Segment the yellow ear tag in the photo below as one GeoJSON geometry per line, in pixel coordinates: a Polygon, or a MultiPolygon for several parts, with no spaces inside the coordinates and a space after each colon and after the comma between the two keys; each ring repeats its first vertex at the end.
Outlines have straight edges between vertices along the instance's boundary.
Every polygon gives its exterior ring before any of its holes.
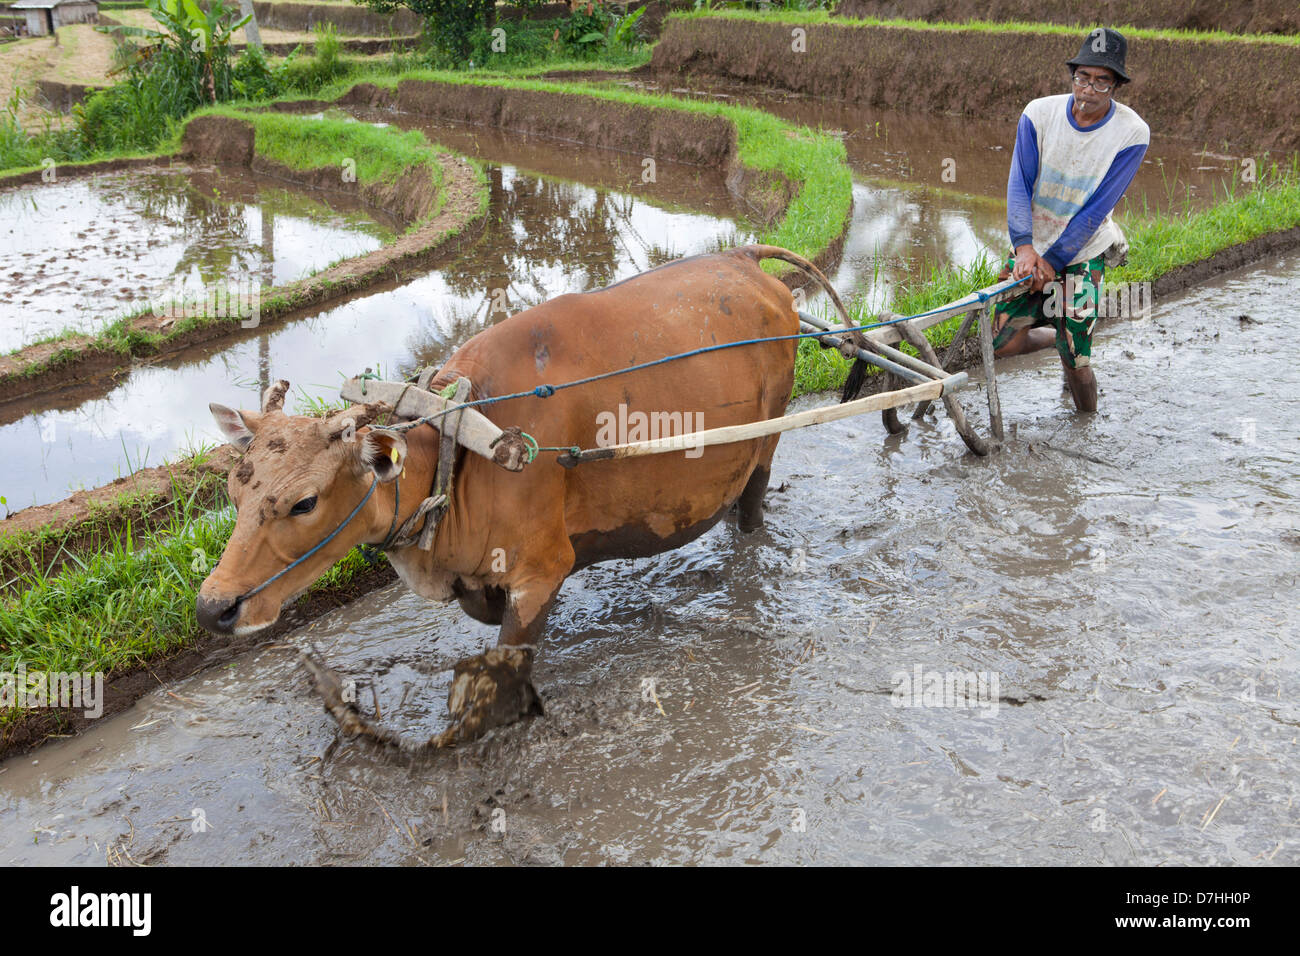
{"type": "Polygon", "coordinates": [[[393,464],[397,464],[399,456],[397,449],[394,448],[390,450],[390,458],[393,464]]]}

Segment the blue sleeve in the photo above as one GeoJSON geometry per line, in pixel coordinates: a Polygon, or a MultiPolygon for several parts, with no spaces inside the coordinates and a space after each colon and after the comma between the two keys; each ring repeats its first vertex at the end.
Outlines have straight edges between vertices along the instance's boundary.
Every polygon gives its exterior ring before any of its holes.
{"type": "Polygon", "coordinates": [[[1007,188],[1008,229],[1013,249],[1032,242],[1032,198],[1039,167],[1039,154],[1036,129],[1027,115],[1022,114],[1019,121],[1007,188]]]}
{"type": "Polygon", "coordinates": [[[1120,151],[1096,189],[1070,221],[1052,246],[1043,254],[1043,258],[1059,273],[1064,269],[1098,230],[1133,179],[1147,149],[1147,144],[1137,144],[1120,151]]]}

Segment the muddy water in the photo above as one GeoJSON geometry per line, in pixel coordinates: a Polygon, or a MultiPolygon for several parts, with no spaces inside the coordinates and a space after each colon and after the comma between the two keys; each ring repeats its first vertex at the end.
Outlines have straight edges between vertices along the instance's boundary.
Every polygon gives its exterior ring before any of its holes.
{"type": "Polygon", "coordinates": [[[489,160],[490,220],[484,235],[461,254],[411,282],[351,299],[343,304],[222,346],[136,368],[109,390],[42,397],[43,408],[24,401],[0,410],[0,456],[22,465],[6,476],[3,491],[12,509],[61,499],[76,487],[93,488],[142,467],[174,459],[183,451],[220,440],[205,408],[212,400],[236,407],[255,407],[264,384],[287,377],[298,399],[319,398],[335,403],[341,380],[369,366],[394,376],[426,364],[439,364],[464,341],[494,320],[562,293],[598,288],[678,257],[747,241],[751,234],[735,223],[724,185],[705,171],[663,164],[668,183],[637,195],[608,187],[624,157],[568,147],[465,137],[454,144],[489,160]],[[568,180],[529,172],[503,160],[520,154],[568,180]]]}
{"type": "Polygon", "coordinates": [[[566,584],[537,673],[549,714],[457,752],[412,762],[362,744],[340,742],[295,663],[294,649],[313,642],[344,672],[373,687],[387,720],[416,732],[439,730],[451,663],[492,640],[493,630],[390,587],[270,647],[229,660],[152,695],[93,732],[0,765],[0,860],[9,863],[456,863],[843,863],[1296,864],[1298,815],[1300,498],[1300,372],[1279,344],[1300,286],[1300,255],[1162,303],[1149,318],[1106,325],[1095,344],[1102,413],[1080,419],[1067,407],[1056,359],[1046,352],[1005,363],[998,381],[1014,438],[993,458],[973,459],[939,419],[891,440],[872,417],[786,434],[777,454],[765,530],[743,537],[727,522],[686,548],[657,558],[592,567],[566,584]],[[974,674],[974,699],[896,695],[919,667],[922,689],[933,674],[974,674]]]}
{"type": "Polygon", "coordinates": [[[233,168],[162,167],[104,174],[0,191],[0,255],[5,262],[3,286],[7,291],[0,305],[0,350],[7,351],[66,329],[90,332],[125,313],[197,290],[206,284],[255,280],[260,284],[283,284],[341,259],[374,250],[401,230],[392,219],[339,197],[327,205],[314,195],[286,189],[280,181],[233,168]]]}

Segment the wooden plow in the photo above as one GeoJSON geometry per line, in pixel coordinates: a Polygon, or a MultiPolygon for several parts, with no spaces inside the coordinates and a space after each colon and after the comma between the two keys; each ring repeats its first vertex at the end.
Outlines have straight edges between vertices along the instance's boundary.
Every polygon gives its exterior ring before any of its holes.
{"type": "Polygon", "coordinates": [[[838,348],[847,358],[858,358],[910,384],[906,387],[842,403],[757,422],[561,454],[558,461],[567,467],[586,462],[687,450],[751,439],[880,410],[886,429],[893,435],[905,430],[897,415],[898,408],[917,402],[912,420],[921,420],[935,399],[942,400],[956,431],[974,454],[986,456],[1004,436],[995,372],[991,320],[993,305],[1025,294],[1024,280],[1009,280],[975,291],[960,300],[903,321],[891,313],[882,313],[876,321],[893,323],[863,333],[866,348],[855,345],[845,331],[803,311],[798,312],[803,332],[820,333],[816,339],[826,347],[838,348]],[[984,369],[993,443],[976,433],[954,393],[969,382],[965,372],[948,373],[945,368],[959,353],[973,323],[977,323],[984,369]],[[960,314],[965,317],[942,360],[924,336],[924,330],[960,314]],[[892,346],[903,340],[918,350],[920,358],[909,355],[892,346]]]}
{"type": "MultiPolygon", "coordinates": [[[[861,360],[906,383],[905,387],[830,406],[806,410],[772,419],[592,449],[570,449],[559,454],[559,463],[570,468],[582,463],[689,450],[747,440],[880,410],[886,430],[895,435],[906,428],[898,419],[898,409],[917,402],[911,419],[920,420],[935,400],[941,400],[957,432],[973,453],[986,456],[1004,437],[994,364],[991,316],[993,305],[1025,294],[1024,280],[1008,280],[976,291],[955,302],[904,320],[886,311],[876,319],[884,325],[861,333],[856,344],[851,333],[800,310],[801,328],[826,348],[836,348],[847,357],[861,360]],[[959,353],[974,323],[977,327],[986,384],[992,442],[977,433],[954,393],[969,383],[966,372],[946,372],[946,367],[959,353]],[[924,330],[953,317],[965,316],[942,359],[924,336],[924,330]],[[919,359],[893,347],[905,341],[919,351],[919,359]]],[[[512,471],[519,471],[535,456],[536,448],[518,440],[518,429],[501,429],[473,407],[457,408],[462,404],[426,390],[437,369],[424,369],[416,382],[379,381],[369,374],[346,381],[340,395],[351,402],[380,401],[392,406],[394,418],[409,423],[433,416],[441,430],[453,432],[456,441],[467,449],[512,471]]]]}

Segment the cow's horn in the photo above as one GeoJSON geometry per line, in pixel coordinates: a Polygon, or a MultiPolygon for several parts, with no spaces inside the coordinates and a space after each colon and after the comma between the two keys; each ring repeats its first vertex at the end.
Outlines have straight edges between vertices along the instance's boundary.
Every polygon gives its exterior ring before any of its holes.
{"type": "Polygon", "coordinates": [[[286,393],[290,383],[286,380],[279,380],[264,391],[262,409],[264,413],[282,410],[286,393]]]}

